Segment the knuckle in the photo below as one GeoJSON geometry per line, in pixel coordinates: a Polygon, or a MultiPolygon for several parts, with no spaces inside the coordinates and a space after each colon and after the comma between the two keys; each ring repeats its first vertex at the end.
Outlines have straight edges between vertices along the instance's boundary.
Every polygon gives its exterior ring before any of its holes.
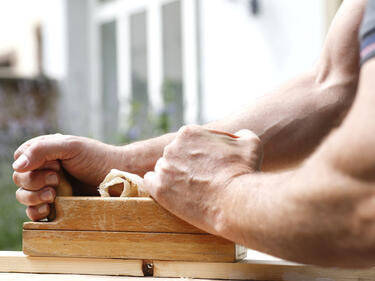
{"type": "Polygon", "coordinates": [[[31,206],[29,206],[28,208],[27,206],[26,213],[27,215],[31,220],[36,221],[39,219],[39,215],[35,207],[31,206]]]}
{"type": "Polygon", "coordinates": [[[155,172],[159,174],[159,172],[161,164],[161,159],[163,158],[159,158],[156,163],[154,169],[155,172]]]}
{"type": "Polygon", "coordinates": [[[163,180],[166,175],[169,171],[169,166],[165,160],[163,159],[165,158],[160,158],[157,162],[155,166],[155,170],[157,173],[160,179],[163,180]]]}
{"type": "Polygon", "coordinates": [[[160,176],[162,177],[170,172],[170,165],[167,165],[169,164],[165,161],[161,161],[160,166],[161,175],[160,176]]]}
{"type": "Polygon", "coordinates": [[[163,157],[168,158],[170,158],[173,154],[174,148],[173,144],[171,144],[167,145],[164,149],[163,153],[163,157]]]}
{"type": "Polygon", "coordinates": [[[16,192],[16,196],[17,202],[18,200],[21,204],[22,202],[21,203],[22,200],[22,193],[23,189],[22,188],[18,188],[16,192]]]}
{"type": "Polygon", "coordinates": [[[81,148],[82,142],[80,138],[74,136],[66,135],[61,135],[62,141],[62,146],[68,151],[73,151],[80,150],[81,148]]]}
{"type": "Polygon", "coordinates": [[[41,171],[32,171],[25,173],[25,175],[22,184],[22,185],[28,189],[39,189],[44,186],[44,180],[41,176],[45,174],[41,171]]]}
{"type": "Polygon", "coordinates": [[[196,125],[185,125],[180,128],[178,132],[178,135],[184,137],[189,137],[197,133],[198,132],[200,127],[196,125]]]}
{"type": "Polygon", "coordinates": [[[30,193],[22,188],[19,188],[16,192],[16,199],[22,204],[28,206],[32,206],[36,204],[37,202],[36,198],[35,197],[32,193],[30,193]]]}
{"type": "Polygon", "coordinates": [[[19,199],[18,201],[25,205],[29,206],[33,206],[37,205],[40,201],[39,196],[34,192],[27,191],[23,189],[22,188],[19,192],[19,199]]]}
{"type": "Polygon", "coordinates": [[[19,173],[17,172],[13,172],[12,179],[14,183],[18,186],[22,185],[20,183],[19,173]]]}
{"type": "Polygon", "coordinates": [[[26,210],[26,213],[28,217],[34,221],[36,221],[46,217],[49,214],[50,210],[49,205],[47,204],[40,204],[42,205],[32,206],[28,206],[26,210]]]}
{"type": "Polygon", "coordinates": [[[38,152],[39,151],[45,147],[46,145],[46,140],[42,139],[38,139],[40,140],[37,140],[30,146],[28,150],[31,155],[37,154],[38,152]]]}
{"type": "Polygon", "coordinates": [[[18,155],[20,154],[20,150],[22,150],[20,148],[18,149],[15,151],[14,151],[13,155],[13,159],[16,160],[18,155]]]}
{"type": "Polygon", "coordinates": [[[180,128],[178,131],[179,134],[183,134],[189,131],[189,126],[187,125],[185,125],[181,127],[180,128]]]}

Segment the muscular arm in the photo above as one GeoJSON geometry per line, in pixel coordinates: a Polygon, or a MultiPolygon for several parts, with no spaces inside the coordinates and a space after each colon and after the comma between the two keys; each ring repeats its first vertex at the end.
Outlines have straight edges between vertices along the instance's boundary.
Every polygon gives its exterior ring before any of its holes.
{"type": "Polygon", "coordinates": [[[219,232],[226,237],[253,248],[278,256],[300,262],[318,264],[328,266],[375,266],[375,260],[375,113],[374,109],[375,103],[375,60],[373,59],[362,67],[360,86],[357,97],[352,109],[343,123],[300,168],[294,171],[276,174],[261,173],[244,175],[234,180],[230,186],[234,189],[222,209],[231,207],[232,211],[221,224],[225,226],[219,232]],[[238,208],[236,206],[246,206],[246,210],[238,208]]]}
{"type": "MultiPolygon", "coordinates": [[[[227,118],[206,125],[206,127],[233,133],[241,129],[247,128],[259,135],[264,145],[264,161],[263,170],[272,170],[289,167],[298,163],[310,153],[331,130],[341,122],[352,102],[357,84],[358,63],[357,32],[366,0],[345,0],[330,29],[321,57],[312,69],[287,83],[243,110],[227,118]]],[[[73,136],[42,136],[29,141],[20,146],[15,153],[15,158],[13,179],[17,186],[21,187],[17,192],[17,199],[28,207],[27,212],[30,218],[37,220],[46,216],[49,211],[48,203],[53,202],[55,195],[54,187],[58,185],[59,179],[56,172],[61,166],[71,175],[75,183],[75,194],[96,194],[96,188],[112,167],[142,175],[154,169],[156,161],[162,156],[165,147],[175,138],[177,134],[168,134],[163,136],[121,147],[106,145],[100,142],[73,136]]]]}
{"type": "MultiPolygon", "coordinates": [[[[205,125],[206,128],[214,129],[233,133],[241,129],[249,129],[256,133],[261,139],[264,146],[264,153],[263,170],[272,170],[289,167],[295,165],[311,153],[332,128],[338,126],[341,122],[351,104],[354,97],[358,78],[358,57],[357,34],[366,1],[346,0],[336,16],[327,36],[322,54],[316,65],[309,71],[289,81],[279,88],[260,99],[243,110],[225,119],[205,125]]],[[[124,162],[129,164],[124,169],[141,174],[153,169],[157,159],[162,156],[164,147],[173,140],[175,134],[169,134],[164,136],[134,144],[124,147],[124,162]]]]}

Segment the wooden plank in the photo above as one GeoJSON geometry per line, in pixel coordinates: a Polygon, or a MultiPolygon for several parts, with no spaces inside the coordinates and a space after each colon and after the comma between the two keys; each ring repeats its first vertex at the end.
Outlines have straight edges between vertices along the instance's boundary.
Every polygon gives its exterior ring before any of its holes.
{"type": "MultiPolygon", "coordinates": [[[[142,260],[104,259],[82,258],[71,258],[51,257],[47,258],[41,257],[32,257],[24,255],[22,252],[0,252],[0,272],[38,273],[81,274],[113,275],[138,276],[143,276],[142,265],[142,260]]],[[[4,280],[2,277],[0,280],[4,280]]]]}
{"type": "MultiPolygon", "coordinates": [[[[66,280],[73,281],[181,281],[181,278],[153,278],[147,277],[147,280],[143,277],[135,277],[113,276],[102,276],[88,275],[54,274],[36,274],[14,273],[0,273],[0,280],[3,281],[63,281],[68,281],[66,280]]],[[[202,279],[198,281],[205,281],[202,279]]]]}
{"type": "Polygon", "coordinates": [[[23,250],[26,255],[37,256],[84,257],[111,258],[144,259],[155,260],[169,260],[192,261],[221,262],[234,262],[236,259],[236,245],[228,240],[208,234],[184,234],[162,233],[117,232],[81,231],[28,230],[23,230],[23,250]]]}
{"type": "Polygon", "coordinates": [[[369,269],[361,269],[355,270],[332,268],[325,268],[292,263],[281,260],[269,263],[263,261],[251,260],[238,263],[208,263],[186,262],[160,261],[154,261],[154,277],[169,277],[202,278],[212,279],[263,280],[275,281],[278,280],[297,280],[320,281],[325,280],[350,281],[359,280],[364,281],[366,280],[371,281],[375,280],[375,268],[369,269]]]}
{"type": "MultiPolygon", "coordinates": [[[[16,273],[0,273],[0,280],[3,281],[68,281],[126,281],[145,281],[144,277],[134,277],[112,276],[102,276],[88,275],[54,274],[38,274],[16,273]]],[[[159,279],[153,278],[153,280],[159,281],[159,279]]],[[[146,280],[149,281],[149,279],[146,280]]]]}
{"type": "MultiPolygon", "coordinates": [[[[333,268],[324,268],[305,265],[288,262],[278,259],[269,260],[259,259],[254,259],[238,263],[209,263],[166,261],[154,261],[154,277],[161,277],[165,278],[170,277],[175,278],[180,277],[213,279],[266,280],[272,281],[277,280],[297,280],[320,281],[325,280],[350,281],[354,280],[369,281],[375,279],[375,268],[354,270],[348,270],[333,268]]],[[[142,274],[141,267],[143,261],[133,261],[117,259],[68,258],[58,257],[30,257],[26,256],[20,252],[0,252],[0,272],[15,272],[24,273],[31,272],[35,273],[88,274],[113,275],[131,275],[142,274]]],[[[4,275],[0,274],[0,280],[8,280],[4,277],[9,277],[9,280],[88,280],[107,280],[112,277],[95,277],[68,275],[53,275],[49,278],[41,279],[43,276],[36,275],[38,278],[31,279],[34,275],[4,275]]],[[[126,278],[113,277],[114,279],[127,280],[126,278]]],[[[142,280],[139,278],[129,278],[130,280],[142,280]]],[[[153,278],[147,278],[147,280],[153,280],[153,278]]]]}
{"type": "Polygon", "coordinates": [[[155,232],[184,233],[203,233],[205,232],[178,218],[164,209],[151,198],[111,198],[89,197],[57,197],[55,202],[56,214],[56,219],[52,222],[28,222],[24,223],[24,229],[41,229],[64,230],[83,230],[92,231],[96,230],[115,231],[155,232]]]}

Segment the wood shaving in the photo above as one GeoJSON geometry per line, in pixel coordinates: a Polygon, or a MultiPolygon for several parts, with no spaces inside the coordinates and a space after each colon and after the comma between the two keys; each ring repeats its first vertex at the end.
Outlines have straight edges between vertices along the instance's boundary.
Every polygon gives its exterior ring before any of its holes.
{"type": "Polygon", "coordinates": [[[148,193],[144,191],[143,186],[143,179],[137,175],[115,169],[112,169],[107,175],[102,183],[99,185],[98,190],[102,198],[103,197],[149,197],[148,193]]]}

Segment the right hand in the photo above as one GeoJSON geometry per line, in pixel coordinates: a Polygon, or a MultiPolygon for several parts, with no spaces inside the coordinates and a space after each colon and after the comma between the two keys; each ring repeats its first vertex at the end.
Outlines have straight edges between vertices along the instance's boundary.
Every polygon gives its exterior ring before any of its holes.
{"type": "Polygon", "coordinates": [[[96,188],[111,168],[121,168],[121,161],[123,157],[120,147],[105,144],[88,138],[56,134],[56,135],[39,136],[24,143],[15,151],[14,156],[15,161],[13,164],[14,171],[13,176],[13,180],[19,188],[16,193],[16,197],[19,202],[27,206],[26,212],[29,218],[33,220],[39,220],[46,217],[50,212],[48,203],[52,203],[55,199],[56,193],[55,189],[59,184],[60,179],[58,173],[62,167],[69,175],[69,179],[73,186],[74,193],[80,195],[92,195],[97,194],[96,188]]]}

